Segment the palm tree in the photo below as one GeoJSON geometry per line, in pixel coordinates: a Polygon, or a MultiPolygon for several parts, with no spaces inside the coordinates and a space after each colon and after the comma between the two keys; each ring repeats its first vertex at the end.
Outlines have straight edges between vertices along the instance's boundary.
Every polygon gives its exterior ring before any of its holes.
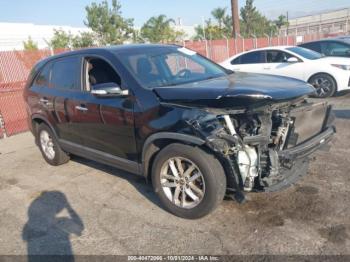
{"type": "Polygon", "coordinates": [[[151,42],[156,43],[162,42],[163,43],[169,40],[172,36],[173,30],[170,25],[176,22],[172,19],[168,19],[165,15],[158,15],[160,16],[155,16],[150,18],[143,26],[141,29],[141,34],[143,38],[147,39],[151,42]]]}
{"type": "Polygon", "coordinates": [[[212,15],[217,21],[220,29],[222,29],[222,26],[224,22],[226,16],[226,12],[227,8],[221,8],[219,7],[215,9],[211,12],[212,15]]]}
{"type": "Polygon", "coordinates": [[[280,15],[275,22],[274,22],[278,29],[279,29],[283,26],[288,26],[289,24],[287,17],[284,15],[280,15]]]}

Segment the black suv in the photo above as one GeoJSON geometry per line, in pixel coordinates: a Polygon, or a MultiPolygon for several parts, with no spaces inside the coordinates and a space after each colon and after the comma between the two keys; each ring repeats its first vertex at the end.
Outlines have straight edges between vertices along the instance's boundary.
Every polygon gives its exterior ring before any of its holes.
{"type": "Polygon", "coordinates": [[[325,103],[312,104],[305,99],[314,92],[314,88],[304,82],[290,78],[228,71],[193,51],[174,45],[127,45],[114,47],[80,50],[51,57],[39,62],[32,71],[24,93],[31,129],[44,158],[50,165],[60,165],[67,162],[71,154],[86,157],[145,177],[151,180],[155,191],[166,209],[179,216],[187,218],[199,218],[211,212],[223,200],[224,196],[233,197],[240,201],[244,200],[244,192],[277,191],[290,185],[307,172],[309,155],[332,138],[335,130],[330,124],[330,107],[325,103]]]}

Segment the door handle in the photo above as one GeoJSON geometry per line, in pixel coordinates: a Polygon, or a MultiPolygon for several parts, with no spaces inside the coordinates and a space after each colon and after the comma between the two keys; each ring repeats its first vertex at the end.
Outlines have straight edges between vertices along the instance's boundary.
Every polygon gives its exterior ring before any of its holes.
{"type": "Polygon", "coordinates": [[[272,68],[270,67],[265,67],[262,69],[266,70],[270,70],[272,68]]]}
{"type": "Polygon", "coordinates": [[[84,112],[89,111],[87,110],[89,109],[84,106],[76,106],[76,108],[75,106],[76,110],[84,112]]]}

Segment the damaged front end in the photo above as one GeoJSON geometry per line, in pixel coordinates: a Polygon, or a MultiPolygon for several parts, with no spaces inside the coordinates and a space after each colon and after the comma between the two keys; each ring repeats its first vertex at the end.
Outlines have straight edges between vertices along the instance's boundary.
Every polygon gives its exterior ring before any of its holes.
{"type": "Polygon", "coordinates": [[[307,170],[308,156],[331,140],[335,132],[335,128],[331,124],[332,120],[331,107],[326,103],[319,103],[313,104],[303,98],[297,100],[267,105],[262,105],[254,108],[234,110],[225,109],[189,110],[186,120],[195,134],[205,140],[207,145],[217,156],[224,166],[228,180],[228,192],[236,193],[249,192],[278,191],[296,182],[307,170]]]}

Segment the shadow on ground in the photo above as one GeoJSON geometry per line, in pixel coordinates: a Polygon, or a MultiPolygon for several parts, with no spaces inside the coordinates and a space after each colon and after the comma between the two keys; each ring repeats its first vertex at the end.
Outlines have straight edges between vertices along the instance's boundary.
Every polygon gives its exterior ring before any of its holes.
{"type": "Polygon", "coordinates": [[[44,191],[33,201],[28,209],[28,220],[23,229],[22,234],[22,238],[27,244],[28,261],[56,261],[55,256],[59,256],[64,255],[64,260],[58,260],[61,261],[74,261],[74,257],[70,240],[70,236],[74,234],[80,237],[84,228],[83,222],[79,216],[70,205],[66,197],[62,192],[56,191],[44,191]]]}
{"type": "Polygon", "coordinates": [[[344,110],[334,110],[334,113],[337,118],[348,119],[350,119],[350,110],[346,109],[344,110]]]}
{"type": "Polygon", "coordinates": [[[90,167],[118,177],[128,181],[132,185],[147,199],[157,206],[163,209],[159,200],[153,190],[151,182],[141,176],[136,175],[113,167],[106,165],[90,160],[78,156],[74,156],[71,160],[83,165],[85,165],[90,167]]]}

